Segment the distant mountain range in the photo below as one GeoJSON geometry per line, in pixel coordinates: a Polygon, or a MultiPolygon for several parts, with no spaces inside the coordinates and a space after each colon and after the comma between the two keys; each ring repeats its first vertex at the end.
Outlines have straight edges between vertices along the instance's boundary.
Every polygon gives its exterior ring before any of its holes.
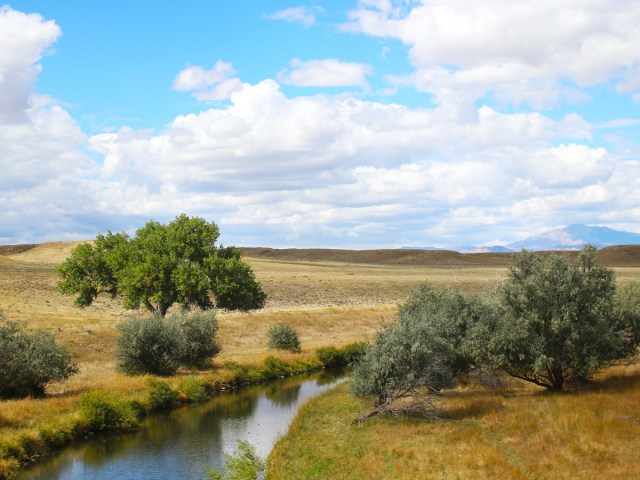
{"type": "MultiPolygon", "coordinates": [[[[504,246],[484,246],[462,245],[446,249],[466,253],[497,252],[504,252],[519,251],[525,249],[533,251],[554,250],[579,250],[586,244],[592,244],[599,248],[617,245],[640,245],[640,234],[612,229],[607,227],[591,226],[575,224],[563,228],[546,231],[519,241],[512,242],[504,246]]],[[[425,247],[416,249],[435,250],[446,250],[438,247],[425,247]]]]}

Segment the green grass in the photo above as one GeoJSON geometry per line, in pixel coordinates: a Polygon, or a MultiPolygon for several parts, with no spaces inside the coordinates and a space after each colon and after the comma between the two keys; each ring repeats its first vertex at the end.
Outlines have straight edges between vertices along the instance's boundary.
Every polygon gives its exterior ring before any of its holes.
{"type": "Polygon", "coordinates": [[[594,478],[621,479],[638,478],[640,470],[637,459],[640,444],[640,365],[610,368],[586,388],[580,391],[561,394],[550,394],[524,385],[498,392],[485,390],[477,386],[454,389],[444,394],[443,405],[450,418],[433,423],[417,419],[377,417],[356,426],[351,421],[372,406],[371,402],[350,396],[347,384],[343,384],[310,401],[300,411],[287,435],[277,443],[268,460],[267,478],[271,480],[355,479],[580,479],[589,480],[594,478]]]}

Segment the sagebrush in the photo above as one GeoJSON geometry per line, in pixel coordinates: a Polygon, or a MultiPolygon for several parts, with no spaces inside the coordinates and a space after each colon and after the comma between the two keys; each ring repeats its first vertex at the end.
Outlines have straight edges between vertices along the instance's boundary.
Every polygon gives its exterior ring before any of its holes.
{"type": "Polygon", "coordinates": [[[271,327],[268,332],[268,339],[267,346],[271,349],[278,349],[287,350],[295,352],[299,352],[301,350],[300,343],[296,330],[290,325],[283,322],[279,322],[271,327]]]}
{"type": "Polygon", "coordinates": [[[79,371],[71,360],[71,354],[62,346],[56,343],[55,337],[50,333],[39,329],[32,332],[27,332],[25,324],[12,321],[6,321],[0,312],[0,398],[44,397],[45,393],[45,388],[50,382],[64,380],[79,371]]]}
{"type": "Polygon", "coordinates": [[[215,336],[219,327],[213,310],[207,310],[190,314],[178,313],[163,318],[155,315],[141,318],[131,318],[118,325],[119,335],[116,344],[116,365],[119,370],[129,375],[150,374],[165,376],[174,374],[180,366],[191,368],[202,368],[207,366],[213,357],[219,353],[220,349],[215,336]]]}

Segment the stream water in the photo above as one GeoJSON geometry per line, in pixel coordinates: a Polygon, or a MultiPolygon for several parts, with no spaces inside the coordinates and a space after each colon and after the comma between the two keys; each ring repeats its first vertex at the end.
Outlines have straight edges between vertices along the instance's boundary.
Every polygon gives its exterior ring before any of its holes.
{"type": "Polygon", "coordinates": [[[100,435],[74,445],[51,457],[42,459],[22,472],[18,480],[100,480],[125,479],[129,480],[156,479],[202,479],[208,467],[221,468],[224,462],[224,453],[232,453],[238,440],[248,440],[262,458],[266,458],[277,439],[284,434],[300,406],[309,398],[336,384],[343,376],[342,372],[325,372],[311,376],[283,380],[237,392],[223,394],[204,404],[181,408],[166,414],[149,416],[139,431],[120,435],[100,435]]]}

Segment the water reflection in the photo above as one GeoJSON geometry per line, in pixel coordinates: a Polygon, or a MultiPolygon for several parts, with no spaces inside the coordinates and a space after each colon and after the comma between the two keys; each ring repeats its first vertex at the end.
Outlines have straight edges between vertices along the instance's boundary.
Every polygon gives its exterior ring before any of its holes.
{"type": "Polygon", "coordinates": [[[296,403],[298,398],[301,387],[299,383],[295,385],[276,385],[270,386],[266,389],[265,394],[266,398],[270,400],[275,406],[288,407],[296,403]]]}
{"type": "Polygon", "coordinates": [[[310,377],[282,380],[263,387],[255,387],[235,393],[224,394],[203,405],[179,409],[163,415],[154,416],[145,421],[144,428],[133,434],[98,436],[78,445],[68,448],[61,454],[34,465],[17,478],[21,480],[51,479],[70,480],[113,479],[200,479],[204,476],[206,467],[221,468],[225,452],[231,453],[238,440],[245,439],[255,446],[258,454],[265,458],[278,437],[285,433],[296,411],[305,400],[338,382],[342,374],[324,372],[310,377]]]}
{"type": "Polygon", "coordinates": [[[334,384],[343,378],[345,374],[343,370],[339,369],[328,369],[330,370],[325,370],[316,377],[316,384],[319,386],[330,385],[334,384]]]}

